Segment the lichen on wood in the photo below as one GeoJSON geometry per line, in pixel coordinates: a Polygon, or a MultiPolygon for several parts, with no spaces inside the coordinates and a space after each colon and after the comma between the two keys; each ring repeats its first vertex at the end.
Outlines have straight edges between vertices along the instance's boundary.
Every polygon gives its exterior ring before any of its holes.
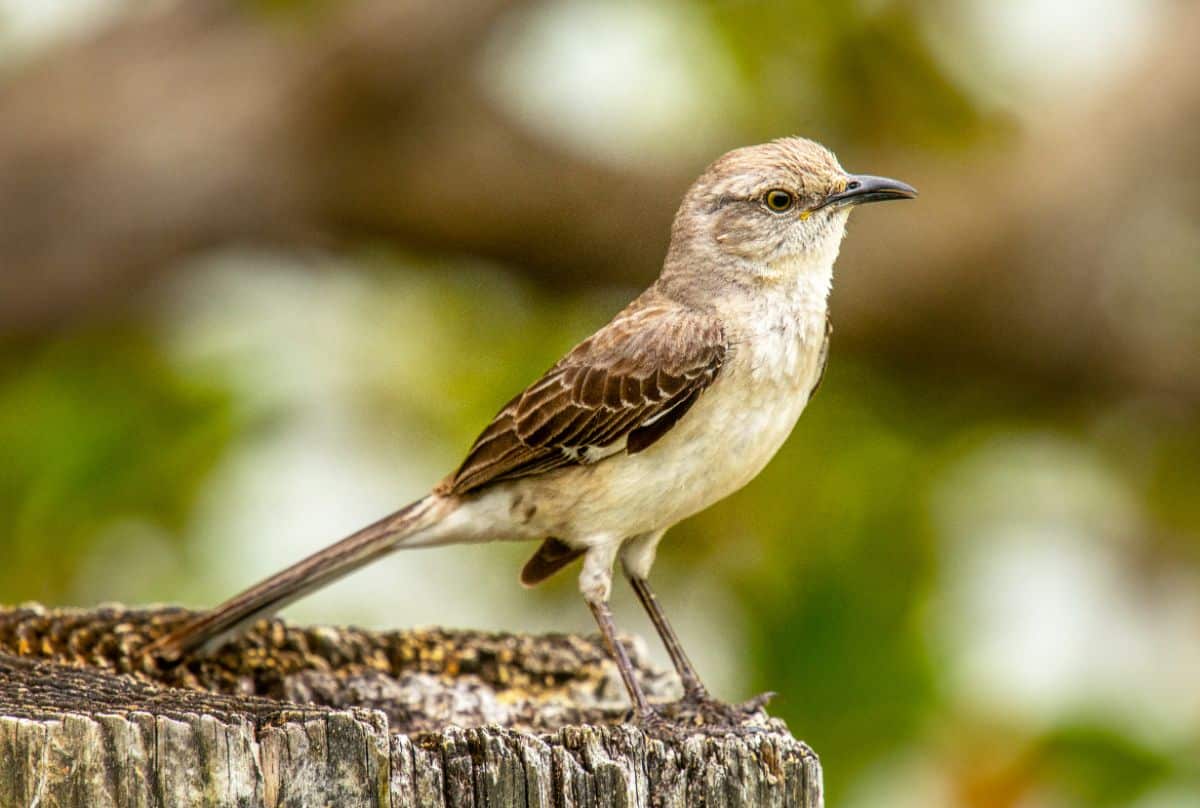
{"type": "MultiPolygon", "coordinates": [[[[0,610],[0,805],[462,806],[820,806],[820,769],[816,756],[778,721],[761,715],[736,734],[699,726],[675,733],[649,733],[623,722],[626,708],[621,687],[597,640],[567,635],[528,636],[436,629],[373,633],[350,628],[301,628],[266,620],[215,654],[167,668],[145,661],[136,651],[190,613],[176,609],[76,611],[28,607],[0,610]]],[[[652,698],[666,701],[674,694],[674,679],[647,665],[634,645],[633,658],[652,698]]]]}

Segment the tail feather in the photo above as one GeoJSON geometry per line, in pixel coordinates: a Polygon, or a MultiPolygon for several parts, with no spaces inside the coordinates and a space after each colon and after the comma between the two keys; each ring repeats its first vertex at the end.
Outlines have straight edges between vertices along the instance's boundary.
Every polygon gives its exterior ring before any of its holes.
{"type": "Polygon", "coordinates": [[[257,619],[274,612],[306,594],[346,575],[413,540],[419,545],[422,533],[437,524],[453,506],[451,500],[437,495],[430,495],[395,512],[255,585],[213,609],[197,616],[179,628],[150,644],[143,653],[164,661],[175,661],[188,652],[201,647],[213,648],[233,633],[257,619]]]}

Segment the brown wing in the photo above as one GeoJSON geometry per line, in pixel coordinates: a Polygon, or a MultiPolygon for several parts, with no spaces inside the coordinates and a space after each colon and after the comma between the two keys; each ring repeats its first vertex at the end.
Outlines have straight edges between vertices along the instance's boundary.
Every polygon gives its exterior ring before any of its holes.
{"type": "Polygon", "coordinates": [[[465,493],[492,482],[539,473],[570,465],[591,463],[620,452],[635,453],[646,449],[670,429],[717,376],[727,351],[724,335],[717,321],[670,304],[633,306],[576,348],[504,408],[478,438],[460,468],[442,485],[446,492],[465,493]]]}

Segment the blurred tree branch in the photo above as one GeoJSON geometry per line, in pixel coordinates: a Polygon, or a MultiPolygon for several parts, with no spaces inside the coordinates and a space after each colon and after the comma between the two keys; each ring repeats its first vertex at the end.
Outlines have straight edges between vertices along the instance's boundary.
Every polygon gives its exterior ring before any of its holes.
{"type": "MultiPolygon", "coordinates": [[[[562,285],[646,281],[661,259],[671,215],[689,176],[650,176],[604,168],[538,139],[493,108],[476,84],[477,53],[510,1],[471,0],[450,4],[377,0],[331,5],[315,20],[281,20],[234,2],[185,2],[160,15],[125,20],[103,34],[52,53],[8,79],[0,94],[0,331],[34,330],[75,319],[170,267],[173,259],[232,240],[302,244],[387,238],[419,247],[473,253],[508,261],[542,283],[562,285]]],[[[1200,75],[1191,59],[1200,36],[1200,8],[1179,6],[1175,22],[1136,74],[1081,111],[1059,116],[986,162],[942,157],[914,167],[911,155],[853,169],[896,174],[922,188],[922,200],[885,216],[862,213],[847,247],[834,304],[839,339],[894,361],[940,373],[1004,372],[1042,386],[1128,389],[1200,399],[1200,323],[1148,299],[1125,300],[1140,285],[1140,262],[1158,210],[1197,210],[1194,120],[1200,115],[1200,75]]]]}
{"type": "Polygon", "coordinates": [[[666,227],[682,182],[666,189],[571,157],[526,134],[492,110],[474,86],[475,53],[499,14],[514,3],[503,0],[465,0],[455,3],[369,1],[334,5],[319,19],[283,20],[222,0],[195,0],[148,18],[134,18],[86,42],[61,49],[7,81],[0,94],[0,281],[0,331],[32,329],[76,317],[167,269],[174,258],[229,241],[268,241],[286,244],[374,237],[513,260],[543,279],[569,283],[597,271],[606,279],[644,277],[666,240],[666,227]],[[654,233],[653,249],[637,242],[638,232],[654,233]]]}

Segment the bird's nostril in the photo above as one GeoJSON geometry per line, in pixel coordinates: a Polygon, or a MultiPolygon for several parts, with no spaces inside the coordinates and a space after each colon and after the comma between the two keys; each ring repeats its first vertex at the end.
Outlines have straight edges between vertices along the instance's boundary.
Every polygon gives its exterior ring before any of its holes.
{"type": "Polygon", "coordinates": [[[855,180],[848,183],[845,190],[850,191],[855,190],[859,188],[861,184],[859,181],[855,180]]]}

